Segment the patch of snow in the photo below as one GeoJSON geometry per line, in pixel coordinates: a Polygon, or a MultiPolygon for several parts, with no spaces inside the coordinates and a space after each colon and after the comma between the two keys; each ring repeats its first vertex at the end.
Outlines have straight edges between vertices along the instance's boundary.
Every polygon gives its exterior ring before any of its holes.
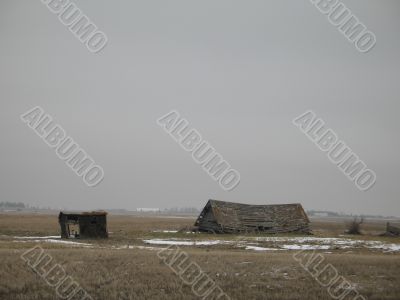
{"type": "Polygon", "coordinates": [[[148,250],[157,251],[166,249],[168,248],[156,247],[141,246],[131,245],[124,245],[126,246],[115,247],[117,246],[112,246],[111,249],[116,250],[134,249],[148,250]]]}
{"type": "Polygon", "coordinates": [[[147,250],[158,251],[167,249],[168,248],[159,247],[155,247],[139,246],[131,246],[131,245],[127,248],[132,249],[136,249],[147,250]]]}
{"type": "Polygon", "coordinates": [[[30,239],[28,240],[14,240],[14,242],[28,242],[33,241],[31,242],[39,243],[43,242],[50,243],[62,244],[78,246],[91,247],[94,245],[87,243],[76,242],[63,240],[49,239],[39,239],[33,240],[35,239],[30,239]]]}
{"type": "Polygon", "coordinates": [[[368,248],[376,249],[380,249],[384,251],[385,252],[393,252],[400,251],[400,244],[383,244],[379,245],[372,245],[368,248]]]}
{"type": "MultiPolygon", "coordinates": [[[[302,243],[317,242],[315,243],[330,244],[341,240],[345,240],[346,239],[333,238],[329,238],[309,237],[256,237],[252,239],[255,239],[256,241],[273,242],[285,242],[302,243]]],[[[353,241],[349,239],[348,239],[346,240],[353,241]]]]}
{"type": "Polygon", "coordinates": [[[280,246],[284,249],[289,250],[326,250],[330,249],[330,246],[328,245],[312,245],[304,244],[300,245],[293,244],[289,245],[284,245],[280,246]]]}
{"type": "Polygon", "coordinates": [[[149,240],[143,240],[144,242],[148,244],[161,245],[168,245],[189,246],[206,246],[215,245],[219,244],[226,243],[226,241],[214,240],[194,241],[180,239],[182,240],[158,239],[151,239],[149,240]]]}
{"type": "Polygon", "coordinates": [[[157,218],[173,219],[194,219],[194,217],[186,216],[153,216],[157,218]]]}
{"type": "Polygon", "coordinates": [[[21,239],[61,239],[61,236],[15,236],[12,238],[21,239]]]}
{"type": "Polygon", "coordinates": [[[157,239],[154,239],[150,240],[143,240],[146,244],[161,245],[176,245],[187,246],[194,245],[194,242],[190,241],[181,241],[165,240],[157,239]]]}
{"type": "Polygon", "coordinates": [[[65,244],[71,245],[88,246],[92,246],[92,244],[86,243],[77,242],[61,240],[47,239],[43,239],[41,240],[35,240],[35,242],[41,242],[41,241],[50,243],[65,244]]]}
{"type": "Polygon", "coordinates": [[[279,250],[281,249],[273,248],[268,248],[253,246],[246,246],[245,249],[246,250],[262,251],[274,251],[279,250]]]}

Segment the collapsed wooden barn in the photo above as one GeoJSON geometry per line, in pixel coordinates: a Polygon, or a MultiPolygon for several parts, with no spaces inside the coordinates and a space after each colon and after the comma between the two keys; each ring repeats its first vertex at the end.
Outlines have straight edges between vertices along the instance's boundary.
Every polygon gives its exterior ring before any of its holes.
{"type": "Polygon", "coordinates": [[[387,222],[386,227],[386,233],[385,233],[382,235],[389,236],[400,236],[400,224],[395,224],[387,222]]]}
{"type": "Polygon", "coordinates": [[[72,213],[68,213],[60,212],[58,217],[61,230],[61,238],[108,238],[107,221],[107,212],[101,211],[93,211],[95,212],[72,213]]]}
{"type": "Polygon", "coordinates": [[[272,233],[297,232],[306,233],[310,233],[309,220],[301,204],[256,205],[243,204],[237,203],[214,200],[209,200],[196,221],[195,224],[199,231],[219,233],[261,232],[272,233]]]}

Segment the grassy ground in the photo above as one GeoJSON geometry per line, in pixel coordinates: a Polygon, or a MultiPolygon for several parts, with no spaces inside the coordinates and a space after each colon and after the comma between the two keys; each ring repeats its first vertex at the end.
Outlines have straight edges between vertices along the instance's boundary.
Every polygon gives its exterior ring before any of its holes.
{"type": "MultiPolygon", "coordinates": [[[[201,299],[193,294],[190,286],[184,285],[178,276],[158,258],[156,251],[136,249],[111,249],[116,245],[142,245],[142,238],[191,237],[187,234],[160,233],[152,231],[179,229],[193,224],[193,218],[186,219],[122,216],[109,216],[109,224],[110,238],[105,241],[81,241],[91,243],[95,242],[100,248],[85,248],[43,243],[40,244],[45,250],[57,262],[95,299],[201,299]]],[[[271,252],[253,252],[226,247],[182,247],[193,261],[233,299],[331,299],[325,288],[321,287],[293,258],[291,251],[271,252]]],[[[56,299],[55,291],[30,269],[20,257],[23,252],[37,244],[33,242],[14,242],[13,236],[34,236],[59,235],[57,219],[55,215],[0,215],[0,299],[56,299]]],[[[400,299],[400,254],[369,251],[340,251],[321,252],[328,263],[332,264],[342,276],[357,286],[357,290],[367,299],[400,299]]],[[[313,228],[316,236],[333,237],[343,233],[344,226],[343,222],[314,221],[313,228]]],[[[394,243],[400,243],[399,239],[379,237],[374,235],[384,229],[384,223],[366,223],[364,239],[371,239],[394,243]]],[[[231,235],[214,235],[202,234],[195,235],[195,239],[233,239],[231,235]]]]}

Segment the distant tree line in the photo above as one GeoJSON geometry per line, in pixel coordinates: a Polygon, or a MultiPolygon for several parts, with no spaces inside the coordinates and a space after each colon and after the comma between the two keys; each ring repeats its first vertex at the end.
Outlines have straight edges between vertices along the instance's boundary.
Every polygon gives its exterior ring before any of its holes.
{"type": "Polygon", "coordinates": [[[327,211],[323,211],[309,210],[308,212],[307,210],[307,214],[311,216],[316,215],[322,214],[326,214],[328,216],[340,216],[340,214],[335,212],[327,211]]]}
{"type": "Polygon", "coordinates": [[[24,203],[20,202],[0,202],[0,208],[16,208],[14,209],[21,208],[26,208],[26,205],[24,203]]]}
{"type": "Polygon", "coordinates": [[[329,217],[348,217],[355,218],[353,217],[368,218],[398,218],[394,216],[370,215],[363,214],[361,215],[356,214],[352,214],[340,213],[329,211],[323,211],[311,210],[307,210],[306,213],[310,216],[318,216],[325,215],[329,217]]]}
{"type": "Polygon", "coordinates": [[[161,211],[164,213],[199,213],[199,210],[197,208],[191,207],[174,207],[170,208],[166,208],[161,211]]]}

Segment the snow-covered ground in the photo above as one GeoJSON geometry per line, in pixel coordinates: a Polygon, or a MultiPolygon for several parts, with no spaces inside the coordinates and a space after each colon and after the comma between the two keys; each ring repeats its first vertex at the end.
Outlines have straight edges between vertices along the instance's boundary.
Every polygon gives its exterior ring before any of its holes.
{"type": "Polygon", "coordinates": [[[279,250],[281,249],[272,248],[268,248],[253,246],[246,246],[245,249],[246,250],[262,251],[274,251],[279,250]]]}
{"type": "MultiPolygon", "coordinates": [[[[126,245],[114,245],[100,246],[95,244],[80,242],[76,240],[64,240],[59,236],[4,236],[3,234],[2,238],[10,239],[14,242],[28,243],[27,242],[60,244],[77,247],[92,248],[108,248],[117,250],[124,249],[158,250],[170,245],[202,247],[210,247],[220,245],[231,246],[229,247],[253,251],[279,251],[302,250],[338,250],[367,249],[372,251],[391,252],[400,252],[400,243],[387,243],[376,240],[370,240],[352,239],[344,237],[332,238],[310,237],[311,236],[301,237],[260,237],[232,236],[233,240],[214,240],[182,238],[165,238],[143,239],[142,242],[150,246],[144,246],[137,240],[132,241],[132,244],[126,245]]],[[[175,231],[168,230],[159,232],[171,233],[175,231]]]]}
{"type": "Polygon", "coordinates": [[[196,241],[185,239],[150,239],[148,240],[143,240],[146,244],[163,245],[169,245],[190,246],[208,246],[222,244],[228,244],[232,243],[230,241],[210,240],[202,240],[196,241]]]}
{"type": "Polygon", "coordinates": [[[68,240],[61,240],[61,236],[15,236],[12,238],[17,239],[13,241],[16,242],[26,242],[45,243],[49,243],[62,244],[76,246],[89,247],[93,247],[93,245],[88,243],[77,242],[68,240]]]}
{"type": "Polygon", "coordinates": [[[363,249],[380,250],[384,252],[395,252],[400,251],[400,244],[387,244],[381,241],[355,240],[347,238],[330,238],[308,237],[239,237],[235,240],[198,240],[173,238],[167,239],[149,239],[143,240],[144,243],[154,245],[167,245],[190,246],[203,246],[226,245],[231,245],[238,248],[244,248],[245,250],[262,251],[296,250],[321,250],[344,249],[363,249]]]}
{"type": "Polygon", "coordinates": [[[21,239],[61,239],[61,236],[15,236],[12,238],[21,239]]]}

